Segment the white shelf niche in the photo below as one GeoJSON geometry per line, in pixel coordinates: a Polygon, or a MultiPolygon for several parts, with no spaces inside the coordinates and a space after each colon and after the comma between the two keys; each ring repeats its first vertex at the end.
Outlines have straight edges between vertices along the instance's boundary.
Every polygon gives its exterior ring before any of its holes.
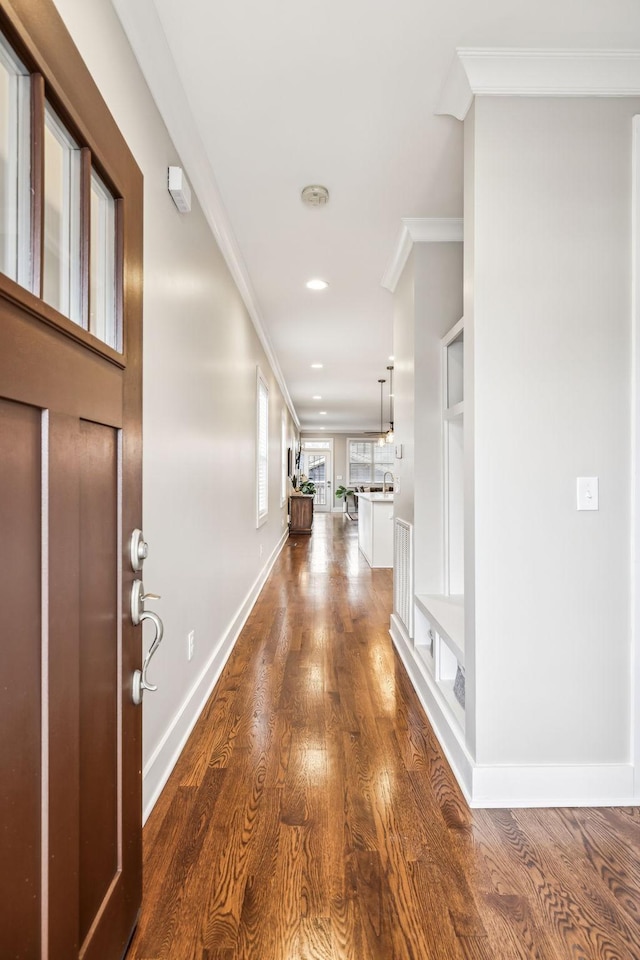
{"type": "Polygon", "coordinates": [[[428,610],[424,604],[420,602],[421,598],[416,596],[414,608],[414,652],[428,668],[432,675],[434,672],[435,660],[436,630],[430,619],[428,610]]]}
{"type": "Polygon", "coordinates": [[[428,595],[415,595],[415,653],[426,666],[451,713],[462,730],[465,726],[465,713],[464,708],[456,696],[454,688],[459,669],[464,675],[464,598],[460,596],[428,595]]]}

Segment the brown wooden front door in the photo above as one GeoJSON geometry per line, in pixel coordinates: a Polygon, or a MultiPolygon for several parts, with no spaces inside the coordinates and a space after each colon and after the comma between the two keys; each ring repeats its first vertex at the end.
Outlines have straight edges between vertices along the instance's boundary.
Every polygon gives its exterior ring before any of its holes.
{"type": "Polygon", "coordinates": [[[129,597],[135,576],[129,560],[129,535],[141,522],[141,338],[142,184],[136,165],[51,3],[16,0],[0,4],[0,30],[30,74],[31,105],[29,246],[32,275],[30,283],[0,273],[0,956],[5,960],[120,960],[135,924],[141,897],[141,708],[132,704],[131,679],[140,662],[141,631],[130,623],[129,597]],[[48,104],[77,141],[81,174],[78,273],[80,314],[73,320],[52,305],[46,277],[47,252],[44,126],[48,104]],[[106,184],[114,213],[113,313],[119,332],[109,341],[94,324],[96,288],[89,264],[96,255],[91,183],[106,184]]]}

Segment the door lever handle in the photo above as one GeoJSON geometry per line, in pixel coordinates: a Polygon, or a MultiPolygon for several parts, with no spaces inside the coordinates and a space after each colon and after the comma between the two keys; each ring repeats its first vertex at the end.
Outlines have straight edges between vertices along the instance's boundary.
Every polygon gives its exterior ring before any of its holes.
{"type": "Polygon", "coordinates": [[[144,593],[144,588],[141,580],[135,579],[132,585],[130,605],[132,624],[137,625],[141,622],[144,611],[144,604],[146,600],[156,600],[161,599],[160,595],[152,593],[144,593]]]}
{"type": "Polygon", "coordinates": [[[133,702],[137,705],[141,704],[144,690],[155,691],[158,687],[147,680],[147,671],[151,660],[158,648],[163,638],[164,628],[161,618],[154,612],[145,610],[144,605],[146,600],[155,600],[160,599],[159,595],[151,593],[144,593],[144,588],[141,580],[137,579],[133,582],[131,590],[130,609],[132,623],[137,626],[147,619],[155,626],[155,636],[144,659],[141,670],[135,669],[132,680],[132,694],[133,702]]]}
{"type": "Polygon", "coordinates": [[[132,697],[134,704],[139,705],[142,701],[144,690],[148,690],[152,692],[157,691],[157,685],[147,682],[147,671],[151,660],[158,648],[163,638],[164,627],[162,621],[158,615],[151,611],[142,611],[140,615],[140,621],[149,620],[154,624],[155,630],[155,636],[147,653],[143,661],[142,670],[135,669],[132,681],[132,697]]]}

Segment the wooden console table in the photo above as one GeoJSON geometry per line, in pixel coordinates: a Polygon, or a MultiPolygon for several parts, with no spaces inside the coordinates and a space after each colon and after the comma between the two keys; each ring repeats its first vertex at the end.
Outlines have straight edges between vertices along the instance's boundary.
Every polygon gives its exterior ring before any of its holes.
{"type": "Polygon", "coordinates": [[[307,494],[289,496],[289,513],[290,519],[289,526],[290,534],[306,535],[310,535],[313,522],[313,503],[314,499],[313,495],[307,494]]]}

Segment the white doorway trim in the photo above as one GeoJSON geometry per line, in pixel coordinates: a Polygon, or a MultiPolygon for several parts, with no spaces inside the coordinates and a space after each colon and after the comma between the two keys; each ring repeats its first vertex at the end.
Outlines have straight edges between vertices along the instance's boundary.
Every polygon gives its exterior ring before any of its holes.
{"type": "Polygon", "coordinates": [[[640,115],[635,115],[632,121],[632,226],[631,249],[632,253],[631,272],[632,287],[631,294],[632,324],[632,398],[631,424],[632,438],[631,498],[631,633],[632,637],[630,681],[631,727],[631,753],[634,765],[634,797],[640,797],[640,115]]]}

